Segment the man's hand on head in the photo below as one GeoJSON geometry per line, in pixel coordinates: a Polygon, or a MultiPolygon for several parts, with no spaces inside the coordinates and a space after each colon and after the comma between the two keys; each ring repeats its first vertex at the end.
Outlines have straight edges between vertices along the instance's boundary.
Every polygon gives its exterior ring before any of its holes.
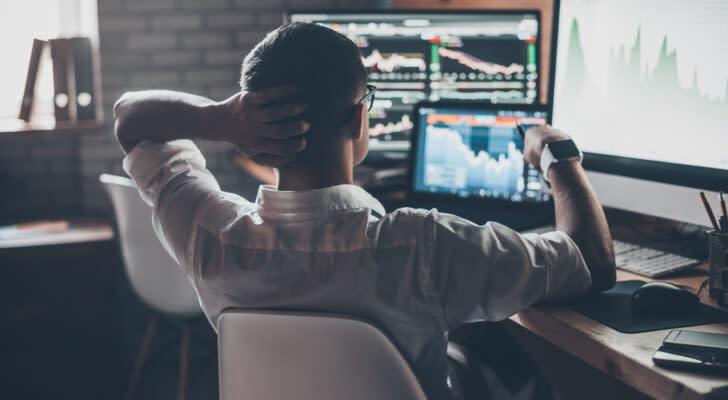
{"type": "Polygon", "coordinates": [[[306,147],[306,141],[302,135],[310,128],[310,124],[301,118],[301,114],[307,109],[307,105],[284,101],[297,92],[295,88],[281,86],[252,92],[241,92],[220,103],[227,117],[220,138],[234,144],[243,155],[260,165],[275,167],[279,167],[293,161],[298,153],[306,147]]]}
{"type": "Polygon", "coordinates": [[[525,161],[532,165],[537,169],[540,169],[541,156],[545,145],[548,143],[570,139],[570,137],[562,132],[548,125],[530,127],[524,136],[524,149],[523,156],[525,161]]]}

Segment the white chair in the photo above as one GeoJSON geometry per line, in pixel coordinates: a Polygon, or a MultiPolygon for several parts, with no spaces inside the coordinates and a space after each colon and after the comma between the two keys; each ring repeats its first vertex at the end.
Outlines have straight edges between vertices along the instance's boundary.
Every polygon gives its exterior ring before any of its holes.
{"type": "Polygon", "coordinates": [[[232,310],[223,312],[218,319],[218,348],[220,391],[220,400],[262,399],[269,400],[342,400],[426,400],[425,394],[408,364],[388,338],[379,330],[367,322],[340,315],[232,310]]]}
{"type": "MultiPolygon", "coordinates": [[[[102,174],[100,179],[111,199],[116,217],[122,255],[127,275],[133,289],[146,305],[155,311],[149,322],[131,375],[126,398],[132,398],[137,383],[151,343],[156,333],[160,315],[188,320],[202,312],[195,292],[186,278],[182,269],[166,251],[156,236],[153,228],[151,216],[152,208],[142,200],[133,181],[124,177],[102,174]]],[[[184,399],[190,338],[189,324],[185,323],[183,327],[180,362],[180,372],[178,388],[178,399],[184,399]]]]}

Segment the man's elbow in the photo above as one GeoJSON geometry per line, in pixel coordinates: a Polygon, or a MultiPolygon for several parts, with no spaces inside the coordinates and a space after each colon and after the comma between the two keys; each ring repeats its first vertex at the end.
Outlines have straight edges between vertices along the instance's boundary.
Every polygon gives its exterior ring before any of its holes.
{"type": "Polygon", "coordinates": [[[591,268],[592,282],[591,290],[594,292],[599,292],[611,289],[616,283],[617,278],[616,275],[616,267],[613,255],[612,257],[607,257],[601,260],[596,268],[591,268]]]}
{"type": "Polygon", "coordinates": [[[114,133],[118,142],[119,142],[124,150],[127,154],[130,149],[128,145],[129,140],[127,136],[128,136],[131,102],[132,92],[126,92],[116,101],[113,107],[114,125],[114,133]]]}
{"type": "Polygon", "coordinates": [[[120,96],[113,106],[113,111],[114,119],[117,120],[125,117],[129,108],[131,101],[132,96],[133,98],[133,92],[126,92],[120,96]]]}
{"type": "Polygon", "coordinates": [[[122,125],[125,120],[129,118],[131,108],[132,104],[133,92],[125,92],[115,103],[113,106],[113,114],[114,120],[116,125],[122,125]]]}
{"type": "Polygon", "coordinates": [[[593,279],[592,287],[592,291],[596,292],[600,292],[608,290],[614,287],[616,283],[616,272],[613,272],[605,274],[599,279],[593,279]]]}

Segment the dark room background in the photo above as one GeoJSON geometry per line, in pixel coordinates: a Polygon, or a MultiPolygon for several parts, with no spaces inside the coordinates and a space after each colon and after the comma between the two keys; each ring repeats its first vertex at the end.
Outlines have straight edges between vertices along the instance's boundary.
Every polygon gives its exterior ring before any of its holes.
{"type": "MultiPolygon", "coordinates": [[[[98,180],[100,173],[123,174],[121,163],[123,156],[113,137],[112,105],[124,91],[158,88],[188,91],[218,100],[228,97],[238,90],[239,68],[243,57],[266,33],[281,24],[283,12],[287,9],[364,9],[389,7],[389,2],[381,0],[105,0],[98,0],[98,27],[104,124],[102,130],[87,133],[13,134],[0,136],[0,181],[7,189],[0,198],[1,219],[7,223],[35,218],[66,218],[70,215],[110,215],[110,203],[98,180]]],[[[257,182],[243,173],[231,163],[231,146],[215,143],[203,143],[202,147],[210,168],[218,178],[224,190],[235,191],[245,196],[256,196],[257,182]]]]}

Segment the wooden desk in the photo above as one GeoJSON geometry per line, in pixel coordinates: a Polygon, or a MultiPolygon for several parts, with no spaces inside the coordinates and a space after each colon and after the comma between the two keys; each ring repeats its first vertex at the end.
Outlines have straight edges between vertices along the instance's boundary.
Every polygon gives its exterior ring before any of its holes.
{"type": "Polygon", "coordinates": [[[0,324],[2,328],[0,350],[3,359],[2,398],[117,399],[122,391],[122,377],[121,330],[119,324],[119,302],[116,289],[119,256],[110,224],[99,221],[83,221],[75,220],[66,231],[40,234],[0,241],[0,324]]]}
{"type": "MultiPolygon", "coordinates": [[[[671,329],[650,332],[631,334],[620,333],[587,317],[559,306],[550,305],[531,308],[510,318],[510,323],[516,323],[565,351],[595,367],[604,373],[652,397],[659,399],[681,399],[728,398],[728,378],[666,369],[655,366],[651,358],[671,329]]],[[[695,293],[707,276],[707,265],[702,265],[700,271],[690,275],[664,280],[684,285],[695,293]]],[[[728,333],[728,324],[723,323],[682,328],[696,331],[728,333]]],[[[618,270],[618,280],[652,280],[645,277],[618,270]]],[[[701,301],[717,307],[716,302],[708,296],[708,291],[706,287],[701,293],[701,301]]]]}

